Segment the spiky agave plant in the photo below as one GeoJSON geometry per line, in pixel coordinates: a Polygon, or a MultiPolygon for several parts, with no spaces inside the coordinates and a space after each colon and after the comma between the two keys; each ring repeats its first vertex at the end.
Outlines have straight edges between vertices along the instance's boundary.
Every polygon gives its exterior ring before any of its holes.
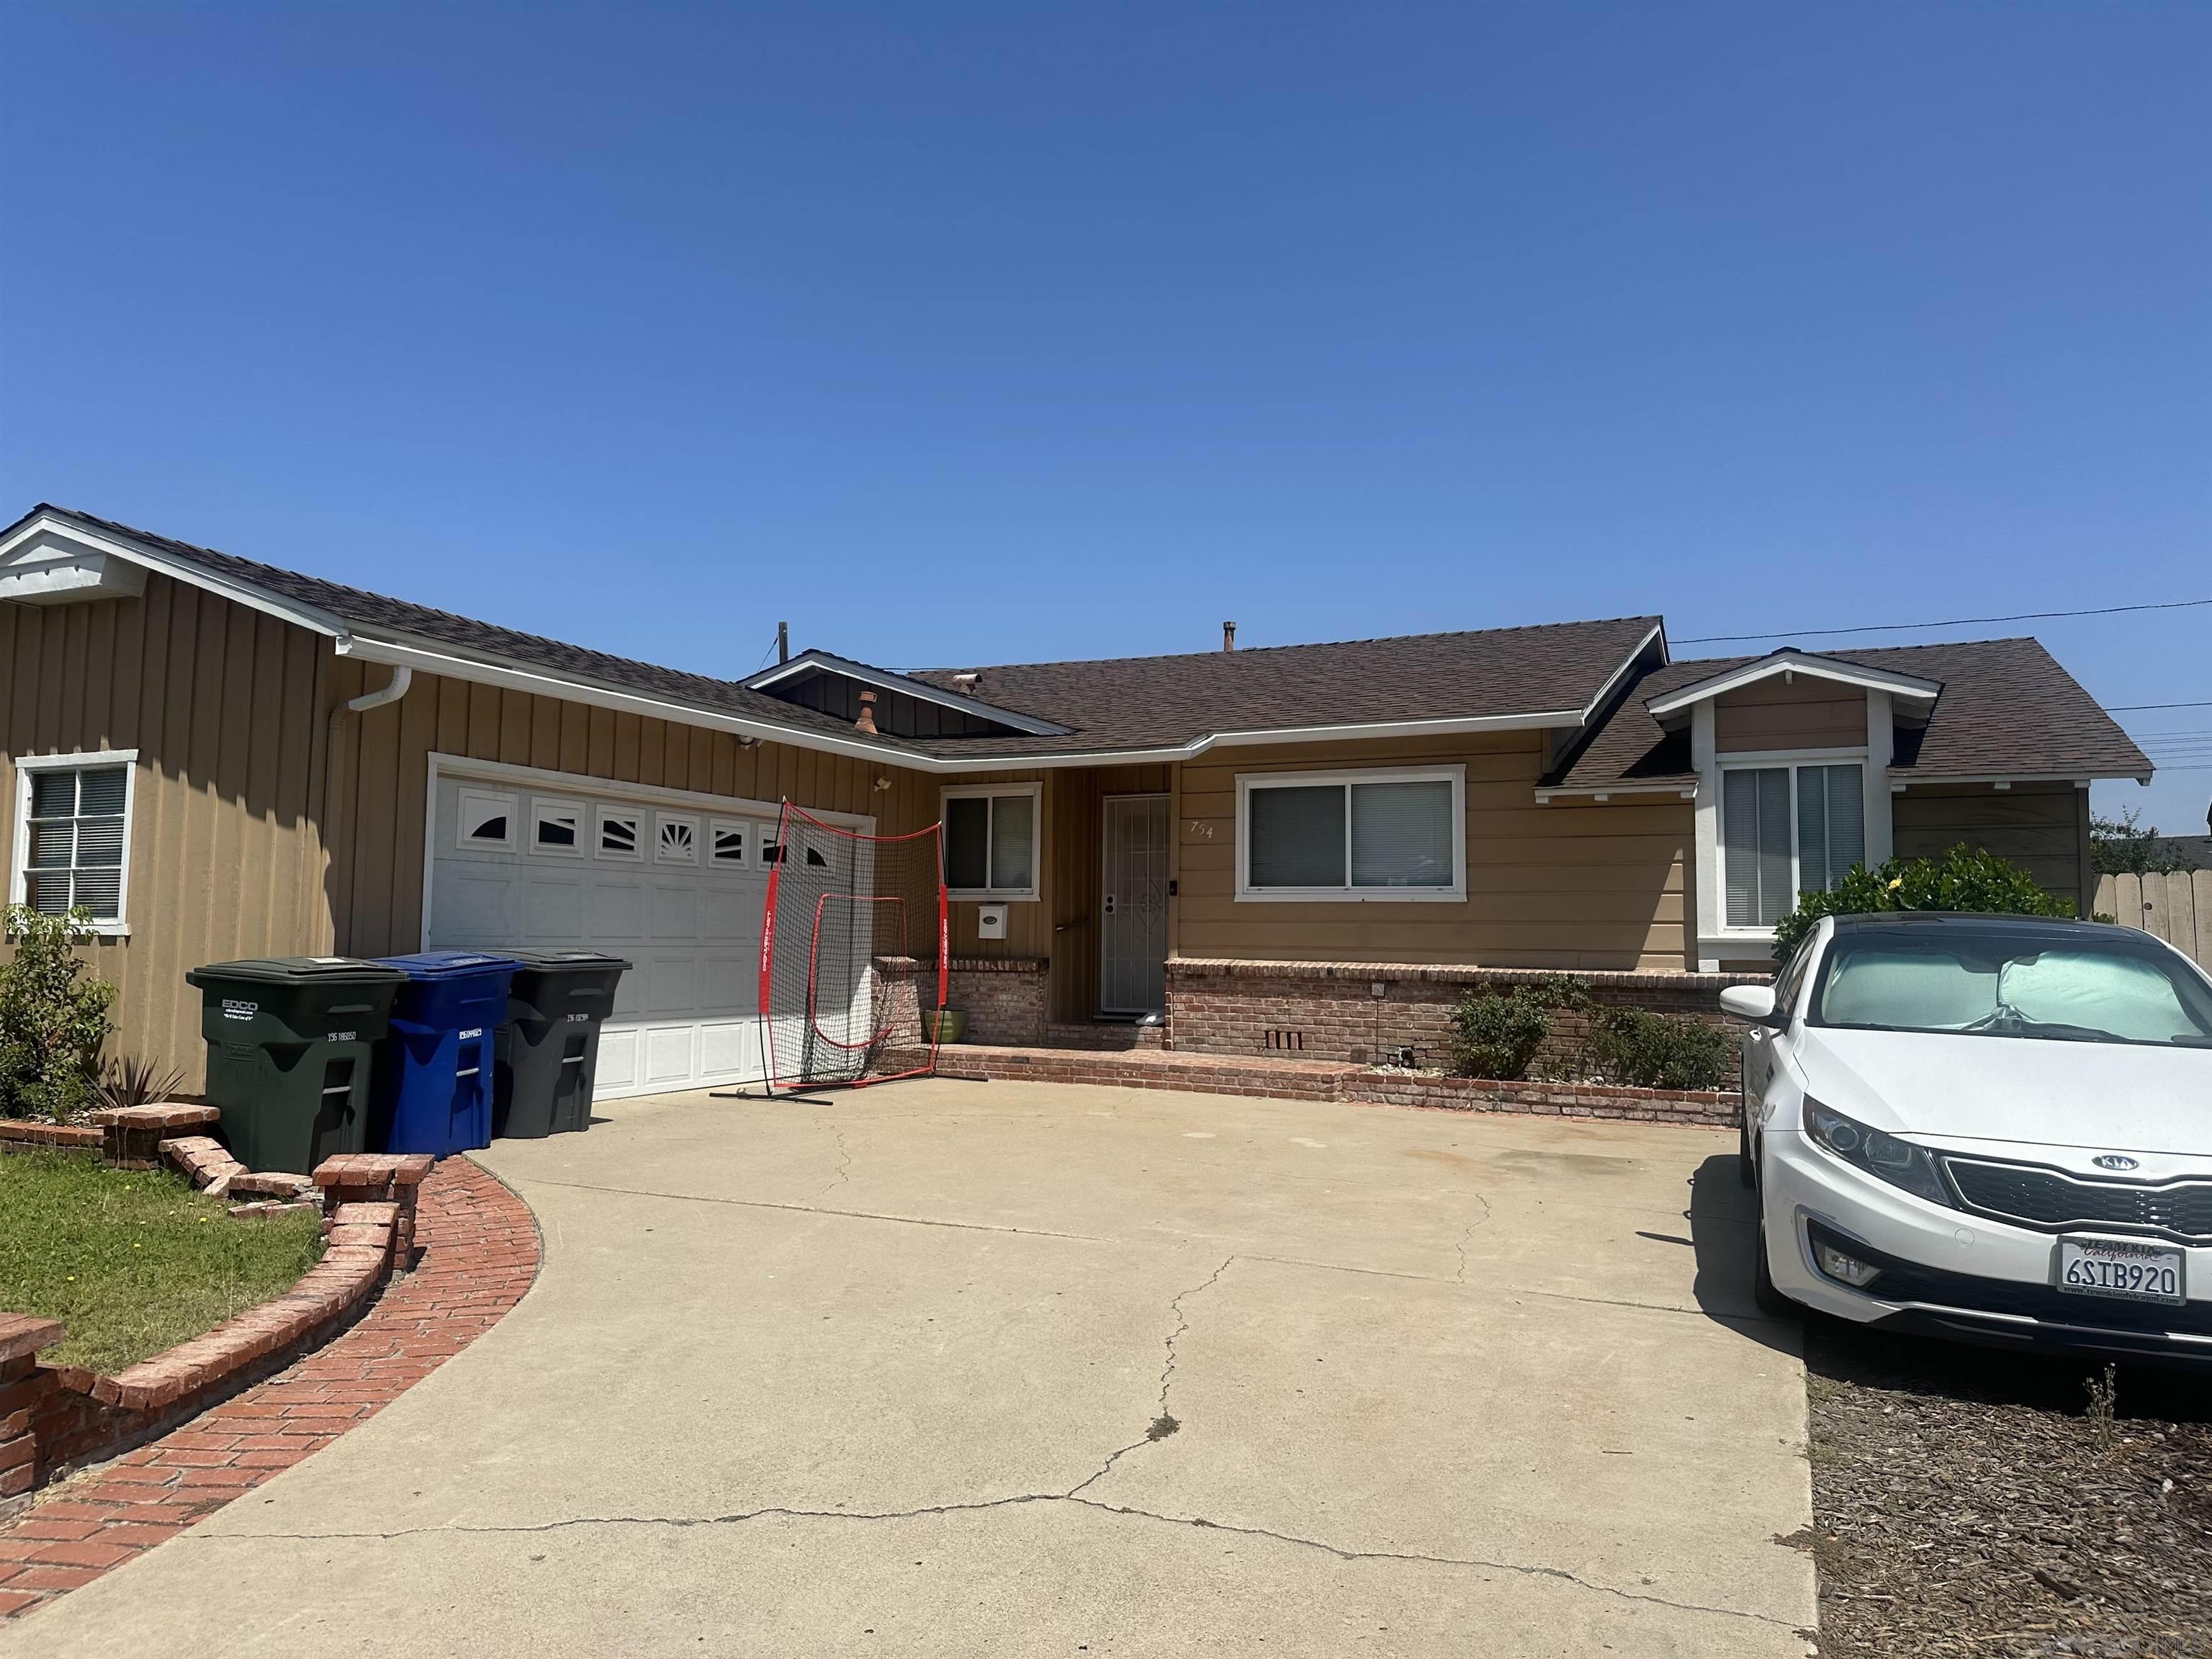
{"type": "Polygon", "coordinates": [[[95,1087],[101,1106],[107,1108],[138,1107],[167,1100],[174,1095],[185,1084],[185,1074],[179,1067],[163,1067],[158,1060],[119,1057],[111,1061],[95,1087]]]}

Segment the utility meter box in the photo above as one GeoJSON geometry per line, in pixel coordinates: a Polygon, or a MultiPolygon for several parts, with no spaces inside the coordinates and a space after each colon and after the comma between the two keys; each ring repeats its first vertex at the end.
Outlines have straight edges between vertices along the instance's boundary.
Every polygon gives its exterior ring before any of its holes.
{"type": "Polygon", "coordinates": [[[978,938],[988,940],[1002,940],[1007,937],[1007,906],[1000,903],[981,905],[978,911],[978,938]]]}

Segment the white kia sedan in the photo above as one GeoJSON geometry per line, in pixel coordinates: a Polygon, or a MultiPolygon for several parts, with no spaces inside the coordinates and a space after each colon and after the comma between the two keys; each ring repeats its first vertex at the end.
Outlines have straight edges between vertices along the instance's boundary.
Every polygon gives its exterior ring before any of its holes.
{"type": "Polygon", "coordinates": [[[1808,1306],[1859,1323],[1986,1343],[2212,1362],[2212,978],[2161,940],[2118,926],[1984,915],[1881,915],[1823,919],[1770,987],[1729,988],[1722,1006],[1752,1024],[1744,1041],[1742,1176],[1759,1192],[1759,1302],[1772,1314],[1808,1306]]]}

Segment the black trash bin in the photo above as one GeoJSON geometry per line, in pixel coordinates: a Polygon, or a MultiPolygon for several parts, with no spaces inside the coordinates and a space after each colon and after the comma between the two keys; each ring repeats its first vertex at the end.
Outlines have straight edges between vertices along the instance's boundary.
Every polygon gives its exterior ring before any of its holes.
{"type": "Polygon", "coordinates": [[[203,994],[203,1034],[207,1044],[207,1099],[222,1111],[221,1128],[234,1156],[250,1170],[307,1174],[330,1155],[365,1151],[369,1114],[373,1048],[386,1033],[392,1000],[405,975],[381,963],[353,958],[295,957],[236,961],[203,965],[185,975],[203,994]]]}
{"type": "Polygon", "coordinates": [[[492,1134],[496,1138],[532,1138],[585,1130],[589,1125],[601,1025],[612,1011],[617,982],[632,963],[622,958],[585,951],[542,951],[507,950],[502,952],[519,964],[510,986],[507,1023],[497,1037],[492,1134]]]}

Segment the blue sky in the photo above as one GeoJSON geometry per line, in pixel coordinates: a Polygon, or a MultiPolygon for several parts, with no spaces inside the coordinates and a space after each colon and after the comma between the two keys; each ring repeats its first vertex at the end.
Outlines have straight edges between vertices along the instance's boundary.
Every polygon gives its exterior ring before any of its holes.
{"type": "MultiPolygon", "coordinates": [[[[1248,645],[1663,610],[1675,637],[2212,596],[2212,125],[2203,95],[2212,8],[2199,4],[1049,6],[39,5],[0,8],[10,89],[0,106],[0,508],[47,500],[513,624],[703,672],[749,672],[786,617],[797,637],[896,666],[1207,648],[1231,616],[1248,645]]],[[[2033,625],[2107,703],[2212,699],[2212,609],[2033,625]]],[[[2179,830],[2201,828],[2212,769],[2100,789],[2179,830]]],[[[2212,732],[2204,708],[2128,716],[2146,734],[2212,732]]],[[[2178,763],[2212,768],[2212,739],[2160,742],[2178,763]]]]}

